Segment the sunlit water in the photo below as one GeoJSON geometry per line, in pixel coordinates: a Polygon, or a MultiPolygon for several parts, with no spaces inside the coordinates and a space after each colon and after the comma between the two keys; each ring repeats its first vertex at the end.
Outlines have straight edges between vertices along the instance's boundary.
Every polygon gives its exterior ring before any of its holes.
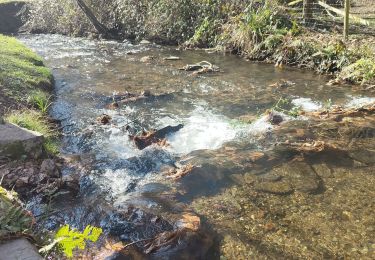
{"type": "MultiPolygon", "coordinates": [[[[374,97],[367,97],[360,93],[353,93],[347,86],[337,87],[326,86],[327,77],[289,68],[279,69],[271,65],[252,63],[235,56],[219,54],[209,54],[202,51],[179,51],[172,48],[153,45],[134,45],[128,42],[97,41],[53,35],[19,36],[19,38],[25,43],[39,53],[53,72],[56,82],[56,101],[51,110],[51,115],[61,121],[64,137],[63,154],[91,154],[94,158],[91,167],[91,172],[81,183],[83,194],[96,204],[108,201],[118,206],[129,203],[152,208],[158,208],[158,202],[141,197],[150,188],[152,192],[165,191],[166,179],[160,172],[163,167],[174,165],[182,158],[198,157],[202,171],[212,175],[212,171],[226,175],[233,174],[235,168],[223,165],[215,165],[215,151],[226,145],[249,151],[255,150],[270,149],[273,141],[272,132],[273,127],[262,114],[276,103],[280,98],[289,99],[293,105],[307,111],[316,111],[329,103],[353,107],[374,101],[374,97]],[[125,128],[127,124],[147,130],[160,128],[170,125],[185,125],[180,131],[167,136],[168,147],[150,146],[140,152],[129,139],[125,128]],[[139,93],[144,90],[150,90],[152,94],[161,95],[153,100],[131,103],[116,110],[105,109],[110,102],[113,94],[128,92],[139,93]],[[189,72],[177,70],[182,66],[202,61],[206,60],[220,67],[221,73],[194,76],[189,72]],[[102,126],[96,123],[96,118],[104,113],[110,115],[112,119],[111,124],[102,126]],[[282,79],[293,81],[295,85],[282,89],[269,86],[282,79]],[[139,62],[140,57],[151,55],[156,58],[148,63],[139,62]],[[162,59],[170,55],[182,57],[180,61],[167,61],[162,59]],[[242,116],[254,116],[254,121],[246,123],[238,119],[242,116]],[[270,134],[268,142],[258,142],[259,136],[270,134]]],[[[188,184],[190,196],[204,196],[206,187],[213,194],[229,183],[227,178],[219,178],[215,185],[200,187],[200,178],[188,184]]],[[[65,220],[78,226],[87,224],[92,218],[78,220],[71,217],[67,210],[65,220]]],[[[73,211],[77,213],[82,205],[78,204],[73,211]]],[[[285,116],[285,120],[304,120],[289,117],[285,116]]]]}

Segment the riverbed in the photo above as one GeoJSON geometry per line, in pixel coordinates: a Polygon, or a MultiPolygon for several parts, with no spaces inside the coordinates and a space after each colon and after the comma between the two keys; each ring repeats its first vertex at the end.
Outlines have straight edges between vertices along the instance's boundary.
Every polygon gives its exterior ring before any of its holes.
{"type": "MultiPolygon", "coordinates": [[[[297,128],[308,129],[306,118],[287,113],[295,109],[309,113],[334,105],[351,108],[375,102],[375,95],[345,85],[327,86],[329,77],[291,68],[277,68],[268,64],[254,63],[233,55],[197,50],[184,50],[152,44],[133,44],[129,42],[102,41],[53,35],[22,35],[17,37],[44,58],[46,65],[52,69],[55,79],[55,100],[49,114],[60,122],[63,135],[62,155],[79,162],[80,168],[74,164],[65,167],[63,174],[80,173],[80,191],[77,197],[60,196],[53,203],[53,212],[42,221],[48,229],[55,230],[64,222],[81,230],[88,224],[102,226],[107,237],[128,242],[146,239],[163,231],[173,229],[172,221],[187,212],[195,212],[201,219],[203,243],[191,246],[200,254],[176,254],[187,258],[216,259],[334,258],[355,257],[371,259],[375,249],[374,224],[375,205],[374,162],[368,154],[375,151],[374,135],[367,135],[355,148],[368,156],[370,160],[362,160],[363,156],[341,156],[335,153],[301,156],[293,151],[278,149],[277,143],[285,141],[289,129],[297,128]],[[129,128],[147,131],[182,124],[182,129],[166,136],[167,146],[152,145],[142,150],[138,149],[129,137],[129,128]],[[219,72],[198,75],[179,69],[188,64],[194,64],[205,60],[219,67],[219,72]],[[126,93],[140,94],[145,91],[150,92],[152,98],[142,99],[111,109],[107,106],[126,93]],[[266,111],[274,108],[282,100],[284,111],[279,111],[287,130],[269,121],[266,111]],[[164,174],[174,168],[180,168],[187,165],[194,165],[194,171],[176,181],[164,174]],[[99,124],[96,119],[104,114],[111,116],[110,124],[99,124]],[[156,225],[147,214],[171,221],[156,225]],[[165,59],[171,56],[180,59],[165,59]],[[280,87],[279,82],[288,82],[280,87]]],[[[173,247],[152,253],[155,258],[165,257],[173,259],[173,247]]],[[[39,209],[31,202],[29,206],[36,216],[39,209]]],[[[372,121],[366,120],[370,127],[374,126],[372,121]]],[[[322,128],[324,134],[330,130],[322,128]]]]}

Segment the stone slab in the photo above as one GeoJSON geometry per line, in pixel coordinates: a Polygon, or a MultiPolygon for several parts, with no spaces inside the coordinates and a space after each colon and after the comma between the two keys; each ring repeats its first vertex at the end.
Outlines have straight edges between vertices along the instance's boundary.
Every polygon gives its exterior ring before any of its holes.
{"type": "Polygon", "coordinates": [[[35,159],[40,158],[43,153],[43,144],[44,138],[42,134],[25,129],[12,124],[5,123],[7,124],[0,124],[0,157],[5,157],[13,159],[20,159],[24,157],[29,158],[35,159]]]}
{"type": "Polygon", "coordinates": [[[43,259],[38,253],[36,249],[30,242],[25,239],[18,239],[6,243],[1,245],[0,246],[0,260],[41,260],[43,259]]]}

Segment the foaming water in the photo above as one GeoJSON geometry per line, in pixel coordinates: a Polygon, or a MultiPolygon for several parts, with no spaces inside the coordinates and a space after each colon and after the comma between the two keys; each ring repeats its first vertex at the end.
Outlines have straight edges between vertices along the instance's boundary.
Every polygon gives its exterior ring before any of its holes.
{"type": "Polygon", "coordinates": [[[292,100],[292,104],[299,107],[303,110],[307,112],[315,111],[320,109],[322,106],[320,102],[313,101],[311,98],[298,98],[292,100]]]}
{"type": "Polygon", "coordinates": [[[224,116],[215,114],[212,112],[202,107],[199,107],[192,111],[187,118],[182,118],[179,120],[184,126],[181,130],[168,136],[167,139],[170,145],[169,150],[178,154],[186,154],[195,150],[208,149],[218,149],[226,142],[233,140],[241,130],[230,124],[230,120],[224,116]]]}

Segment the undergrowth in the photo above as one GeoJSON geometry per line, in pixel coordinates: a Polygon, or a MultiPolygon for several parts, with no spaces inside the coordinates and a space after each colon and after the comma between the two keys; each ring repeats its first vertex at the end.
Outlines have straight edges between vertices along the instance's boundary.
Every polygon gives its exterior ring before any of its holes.
{"type": "MultiPolygon", "coordinates": [[[[120,38],[128,38],[137,40],[146,39],[162,43],[173,44],[180,44],[190,47],[216,47],[243,55],[252,60],[262,61],[311,69],[321,73],[338,74],[342,71],[346,71],[345,79],[354,83],[369,84],[374,81],[373,73],[367,73],[364,68],[369,66],[363,59],[374,60],[373,45],[370,52],[366,51],[367,47],[362,44],[358,48],[358,43],[349,44],[341,42],[341,35],[333,35],[329,33],[321,34],[307,30],[294,19],[295,15],[284,8],[288,1],[281,0],[249,1],[225,0],[173,0],[110,0],[105,2],[97,0],[85,0],[100,21],[120,38]]],[[[78,35],[92,35],[95,31],[91,24],[75,3],[75,1],[65,0],[57,2],[50,0],[36,0],[31,9],[31,18],[28,26],[30,31],[60,33],[78,35]]]]}

